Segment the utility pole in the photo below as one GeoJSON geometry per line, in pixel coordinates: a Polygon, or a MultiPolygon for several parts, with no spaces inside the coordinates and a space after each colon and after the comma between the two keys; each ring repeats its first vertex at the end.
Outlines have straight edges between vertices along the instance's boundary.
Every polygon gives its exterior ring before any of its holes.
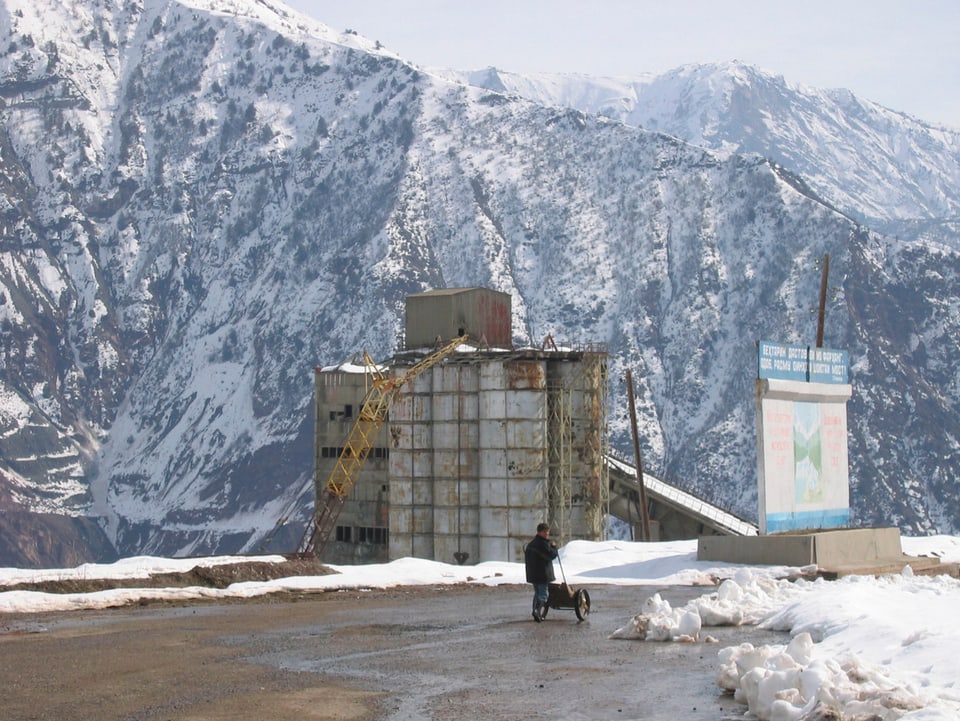
{"type": "Polygon", "coordinates": [[[825,253],[823,258],[821,283],[819,299],[818,324],[816,340],[816,348],[823,348],[823,342],[825,319],[825,311],[828,281],[830,257],[829,253],[825,253]]]}
{"type": "Polygon", "coordinates": [[[649,514],[644,481],[642,463],[640,452],[632,376],[631,370],[627,369],[626,376],[631,424],[638,486],[639,490],[643,540],[649,542],[651,539],[649,514]]]}

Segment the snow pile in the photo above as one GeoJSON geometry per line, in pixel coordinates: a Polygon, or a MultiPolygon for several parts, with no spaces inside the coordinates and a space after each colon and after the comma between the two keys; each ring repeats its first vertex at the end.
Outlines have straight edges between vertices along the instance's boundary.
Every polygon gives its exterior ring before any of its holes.
{"type": "Polygon", "coordinates": [[[629,624],[615,631],[609,638],[659,641],[698,640],[700,629],[705,626],[724,626],[760,623],[768,614],[782,605],[783,598],[789,594],[794,585],[785,580],[778,580],[755,570],[744,568],[736,571],[733,577],[722,582],[717,591],[691,601],[681,608],[675,609],[657,593],[644,601],[641,613],[636,615],[629,624]]]}
{"type": "Polygon", "coordinates": [[[696,641],[703,626],[751,624],[792,633],[793,638],[788,645],[756,647],[747,643],[720,650],[717,685],[748,707],[749,714],[763,721],[813,721],[825,719],[846,719],[947,721],[960,718],[960,683],[954,679],[952,656],[960,640],[960,628],[953,610],[960,593],[960,582],[947,576],[915,577],[908,565],[899,576],[879,577],[852,576],[836,581],[790,582],[743,569],[713,592],[673,610],[657,593],[645,601],[641,612],[610,638],[661,641],[696,641]]]}
{"type": "Polygon", "coordinates": [[[810,634],[803,632],[794,637],[786,647],[771,646],[755,648],[749,643],[723,649],[719,655],[718,686],[734,695],[735,699],[748,707],[749,713],[761,720],[776,721],[794,721],[835,718],[866,718],[885,721],[901,718],[906,712],[923,708],[926,704],[911,687],[898,684],[882,669],[849,656],[838,659],[813,657],[817,650],[810,634]]]}
{"type": "Polygon", "coordinates": [[[701,615],[691,608],[672,609],[671,604],[657,594],[644,600],[642,612],[633,617],[630,623],[610,635],[610,639],[623,639],[665,641],[669,640],[682,641],[697,641],[702,626],[701,615]]]}

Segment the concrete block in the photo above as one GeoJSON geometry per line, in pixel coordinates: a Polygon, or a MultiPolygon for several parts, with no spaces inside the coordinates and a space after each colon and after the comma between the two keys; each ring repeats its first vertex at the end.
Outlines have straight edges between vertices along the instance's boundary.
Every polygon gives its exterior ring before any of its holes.
{"type": "Polygon", "coordinates": [[[902,558],[899,530],[895,528],[869,528],[864,529],[842,529],[809,533],[791,533],[744,537],[736,536],[701,536],[698,540],[698,560],[718,561],[754,565],[770,565],[805,566],[815,564],[823,569],[839,566],[866,565],[902,558]]]}

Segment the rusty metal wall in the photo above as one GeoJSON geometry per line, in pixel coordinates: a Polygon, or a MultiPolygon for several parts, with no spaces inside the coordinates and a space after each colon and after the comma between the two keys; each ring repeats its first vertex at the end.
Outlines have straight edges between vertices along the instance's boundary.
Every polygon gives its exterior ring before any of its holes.
{"type": "Polygon", "coordinates": [[[432,346],[438,337],[448,340],[464,333],[469,335],[472,343],[478,344],[483,338],[488,346],[506,349],[512,348],[511,296],[507,293],[484,288],[459,288],[434,290],[407,296],[405,315],[405,343],[407,348],[419,348],[432,346]]]}
{"type": "Polygon", "coordinates": [[[606,439],[606,369],[605,358],[587,353],[580,363],[553,363],[550,368],[552,376],[565,390],[569,405],[570,431],[567,441],[571,446],[566,456],[568,464],[566,470],[570,501],[566,521],[569,525],[570,535],[580,538],[601,537],[604,517],[609,509],[609,489],[603,457],[606,439]]]}

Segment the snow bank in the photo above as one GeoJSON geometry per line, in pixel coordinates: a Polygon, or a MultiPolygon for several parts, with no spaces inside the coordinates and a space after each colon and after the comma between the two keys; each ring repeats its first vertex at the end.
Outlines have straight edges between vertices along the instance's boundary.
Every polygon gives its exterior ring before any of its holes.
{"type": "Polygon", "coordinates": [[[810,721],[842,718],[847,719],[954,721],[960,717],[960,687],[952,661],[960,640],[960,628],[954,608],[960,597],[960,581],[947,576],[915,577],[908,566],[900,576],[875,577],[851,576],[837,581],[787,582],[743,569],[714,591],[675,610],[657,594],[645,600],[641,613],[612,634],[610,638],[664,641],[697,641],[703,627],[749,623],[789,632],[793,638],[786,646],[755,647],[748,643],[722,649],[718,655],[717,685],[747,707],[750,714],[762,721],[810,721]]]}

